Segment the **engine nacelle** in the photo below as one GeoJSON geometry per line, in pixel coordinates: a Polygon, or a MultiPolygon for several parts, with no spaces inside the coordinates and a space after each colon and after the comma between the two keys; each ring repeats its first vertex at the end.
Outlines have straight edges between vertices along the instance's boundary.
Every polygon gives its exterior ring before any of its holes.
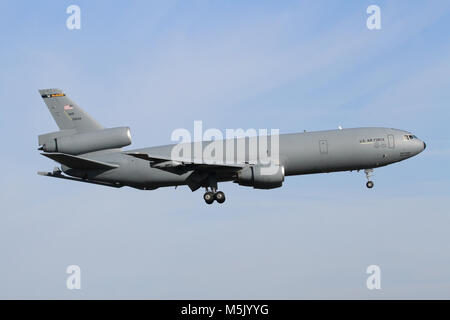
{"type": "MultiPolygon", "coordinates": [[[[127,127],[120,127],[116,128],[111,128],[83,133],[77,133],[68,135],[64,134],[58,137],[57,133],[48,134],[48,137],[46,141],[42,143],[42,150],[46,152],[60,152],[75,155],[97,151],[124,147],[131,144],[131,138],[130,129],[127,127]]],[[[45,135],[40,137],[39,141],[46,139],[45,135]]]]}
{"type": "Polygon", "coordinates": [[[251,186],[257,189],[271,189],[281,187],[284,180],[285,173],[283,166],[251,166],[243,169],[237,173],[237,184],[244,186],[251,186]]]}

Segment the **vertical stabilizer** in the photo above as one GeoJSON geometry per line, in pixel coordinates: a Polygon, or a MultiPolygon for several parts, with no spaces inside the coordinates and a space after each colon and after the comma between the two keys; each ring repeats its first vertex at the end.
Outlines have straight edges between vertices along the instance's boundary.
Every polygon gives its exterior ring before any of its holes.
{"type": "Polygon", "coordinates": [[[77,132],[85,132],[98,130],[104,128],[97,122],[79,106],[65,95],[60,89],[41,89],[39,92],[58,126],[60,130],[74,130],[77,132]]]}

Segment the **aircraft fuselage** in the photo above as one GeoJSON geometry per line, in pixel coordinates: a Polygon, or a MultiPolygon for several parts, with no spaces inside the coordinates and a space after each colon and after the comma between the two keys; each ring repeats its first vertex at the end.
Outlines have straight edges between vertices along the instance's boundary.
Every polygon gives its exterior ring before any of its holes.
{"type": "MultiPolygon", "coordinates": [[[[354,128],[279,135],[279,163],[284,169],[284,176],[355,170],[371,169],[398,162],[416,155],[425,149],[425,143],[409,132],[401,130],[388,128],[354,128]]],[[[87,154],[84,156],[97,160],[120,165],[115,169],[105,171],[97,170],[74,170],[63,166],[63,171],[68,175],[143,189],[155,189],[160,187],[171,186],[187,185],[192,171],[181,173],[176,173],[151,167],[149,161],[133,157],[121,151],[112,151],[107,153],[103,152],[87,154]]],[[[171,156],[174,145],[160,146],[126,151],[127,153],[138,152],[167,157],[171,156]]],[[[223,170],[217,174],[217,181],[233,181],[236,173],[223,170]]],[[[241,161],[254,164],[259,162],[258,156],[253,155],[247,148],[241,161]]],[[[196,144],[201,144],[203,149],[212,143],[227,145],[223,142],[213,141],[211,142],[195,142],[191,144],[194,150],[196,144]]]]}

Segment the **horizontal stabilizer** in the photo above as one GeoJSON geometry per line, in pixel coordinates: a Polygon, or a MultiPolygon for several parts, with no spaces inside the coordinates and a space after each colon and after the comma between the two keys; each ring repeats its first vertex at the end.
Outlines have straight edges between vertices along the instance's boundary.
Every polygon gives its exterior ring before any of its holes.
{"type": "Polygon", "coordinates": [[[90,180],[72,177],[69,177],[64,175],[59,172],[38,172],[39,175],[51,177],[68,180],[81,182],[106,186],[117,188],[121,188],[122,186],[121,184],[117,184],[104,182],[90,180]]]}
{"type": "Polygon", "coordinates": [[[87,169],[85,170],[93,169],[108,170],[120,167],[118,165],[99,161],[71,155],[62,153],[40,153],[43,155],[59,163],[67,166],[73,169],[87,169]]]}

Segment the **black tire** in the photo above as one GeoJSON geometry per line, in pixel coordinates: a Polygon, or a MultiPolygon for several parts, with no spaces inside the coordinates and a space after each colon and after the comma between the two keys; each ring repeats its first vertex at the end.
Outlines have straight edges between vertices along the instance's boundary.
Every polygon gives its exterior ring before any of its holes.
{"type": "Polygon", "coordinates": [[[373,188],[374,184],[372,181],[368,181],[366,184],[366,187],[370,189],[373,188]]]}
{"type": "Polygon", "coordinates": [[[207,204],[211,204],[213,203],[215,198],[214,193],[210,192],[206,192],[204,195],[204,199],[207,204]]]}
{"type": "Polygon", "coordinates": [[[217,191],[219,192],[216,192],[214,196],[216,201],[219,203],[223,203],[225,200],[225,194],[221,191],[217,191]]]}

